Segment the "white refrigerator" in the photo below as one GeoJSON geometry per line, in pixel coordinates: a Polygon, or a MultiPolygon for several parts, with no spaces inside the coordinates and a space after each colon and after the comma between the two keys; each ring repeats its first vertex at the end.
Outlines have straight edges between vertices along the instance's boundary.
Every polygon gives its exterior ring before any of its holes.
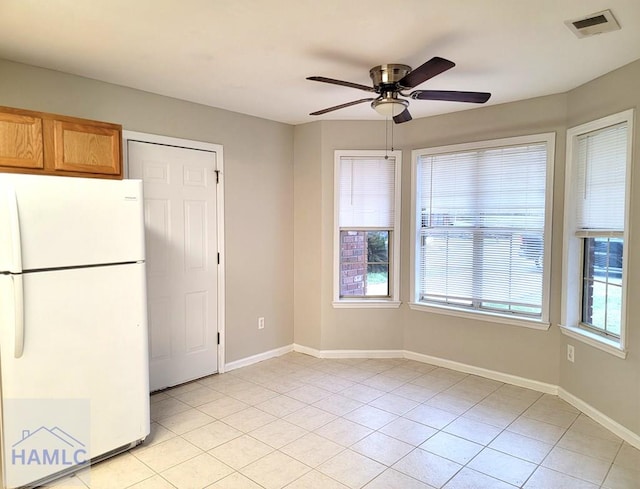
{"type": "Polygon", "coordinates": [[[90,462],[118,453],[143,441],[150,431],[149,406],[148,353],[142,182],[135,180],[108,180],[11,174],[0,174],[0,438],[2,483],[4,488],[30,487],[85,466],[90,462]]]}

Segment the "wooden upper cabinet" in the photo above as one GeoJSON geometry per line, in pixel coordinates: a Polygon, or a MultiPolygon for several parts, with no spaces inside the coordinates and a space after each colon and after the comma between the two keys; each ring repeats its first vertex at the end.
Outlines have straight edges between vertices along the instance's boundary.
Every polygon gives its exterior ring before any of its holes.
{"type": "Polygon", "coordinates": [[[123,175],[122,162],[122,129],[120,125],[52,114],[0,107],[0,171],[103,178],[121,179],[123,175]]]}
{"type": "Polygon", "coordinates": [[[0,112],[0,165],[15,168],[40,169],[44,168],[43,145],[43,126],[41,117],[0,112]]]}
{"type": "Polygon", "coordinates": [[[110,127],[103,127],[88,123],[76,123],[54,120],[54,161],[56,170],[103,174],[108,175],[121,175],[120,153],[121,149],[121,142],[120,130],[110,127]]]}

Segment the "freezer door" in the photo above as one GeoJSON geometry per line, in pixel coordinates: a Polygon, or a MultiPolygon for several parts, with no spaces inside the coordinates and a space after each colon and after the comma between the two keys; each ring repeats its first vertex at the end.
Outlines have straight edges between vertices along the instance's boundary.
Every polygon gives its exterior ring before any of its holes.
{"type": "MultiPolygon", "coordinates": [[[[15,358],[11,338],[14,331],[11,312],[1,307],[0,351],[2,396],[3,474],[8,487],[16,487],[46,476],[72,464],[100,456],[122,446],[145,438],[149,432],[148,346],[144,263],[31,273],[24,275],[24,350],[21,358],[15,358]]],[[[10,277],[0,276],[0,303],[9,293],[10,277]]]]}
{"type": "MultiPolygon", "coordinates": [[[[24,271],[84,265],[139,261],[144,259],[144,237],[142,183],[137,180],[124,180],[120,181],[96,179],[12,174],[0,174],[0,189],[11,187],[16,197],[19,221],[22,267],[24,271]]],[[[3,242],[6,238],[0,237],[0,249],[7,248],[3,242]]],[[[0,209],[0,217],[9,213],[0,209]]]]}

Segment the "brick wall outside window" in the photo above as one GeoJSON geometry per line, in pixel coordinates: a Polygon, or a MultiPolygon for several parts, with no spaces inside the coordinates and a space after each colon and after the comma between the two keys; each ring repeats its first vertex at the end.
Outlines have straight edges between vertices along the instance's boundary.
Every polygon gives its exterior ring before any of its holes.
{"type": "Polygon", "coordinates": [[[367,256],[365,235],[365,231],[342,231],[340,238],[341,268],[340,273],[340,296],[365,296],[365,282],[367,270],[367,256]]]}

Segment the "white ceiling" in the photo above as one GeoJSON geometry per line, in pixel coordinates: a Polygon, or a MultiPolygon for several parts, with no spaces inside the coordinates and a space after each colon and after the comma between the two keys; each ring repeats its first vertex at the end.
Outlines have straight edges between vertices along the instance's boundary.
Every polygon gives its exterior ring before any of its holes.
{"type": "MultiPolygon", "coordinates": [[[[563,92],[640,58],[640,0],[163,0],[0,0],[0,57],[291,124],[320,119],[380,119],[367,103],[313,118],[308,112],[370,96],[367,92],[305,80],[306,76],[317,75],[370,85],[369,69],[378,64],[403,63],[415,68],[435,55],[455,61],[456,67],[418,86],[422,89],[489,91],[493,95],[488,105],[563,92]],[[578,40],[563,21],[592,14],[610,8],[623,29],[610,33],[578,40]]],[[[412,100],[410,108],[414,118],[477,107],[473,104],[412,100]]]]}

